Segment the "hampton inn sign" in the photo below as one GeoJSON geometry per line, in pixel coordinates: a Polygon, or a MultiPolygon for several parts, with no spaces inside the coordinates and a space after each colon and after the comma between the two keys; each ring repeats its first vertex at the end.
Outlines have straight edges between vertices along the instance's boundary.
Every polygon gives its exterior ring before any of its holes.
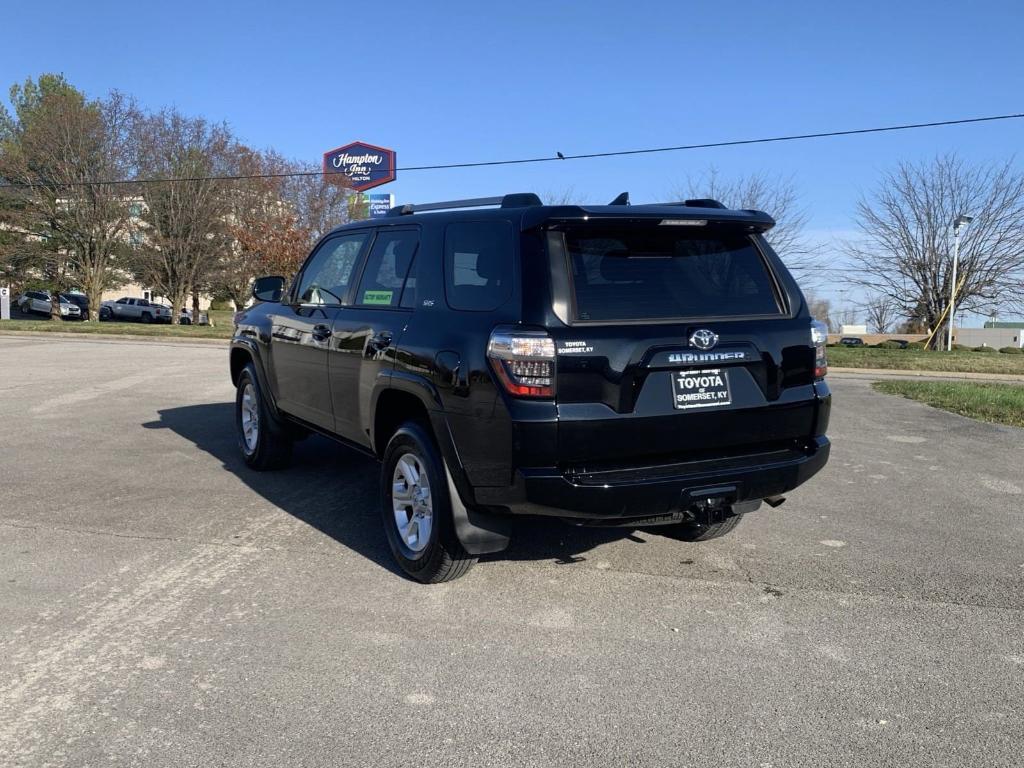
{"type": "Polygon", "coordinates": [[[331,150],[323,154],[323,172],[325,177],[338,174],[344,177],[348,187],[355,191],[360,192],[394,181],[396,177],[396,156],[395,151],[361,142],[356,142],[331,150]]]}

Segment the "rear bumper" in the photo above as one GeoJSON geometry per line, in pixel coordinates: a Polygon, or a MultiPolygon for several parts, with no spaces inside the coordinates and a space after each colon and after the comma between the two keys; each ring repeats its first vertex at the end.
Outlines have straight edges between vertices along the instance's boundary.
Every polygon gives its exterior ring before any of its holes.
{"type": "Polygon", "coordinates": [[[679,513],[710,497],[731,504],[758,500],[789,492],[808,480],[826,464],[830,448],[828,439],[823,436],[810,439],[807,443],[738,456],[649,466],[604,468],[597,470],[562,471],[557,468],[521,468],[511,489],[477,489],[477,501],[516,513],[598,520],[637,518],[679,513]]]}

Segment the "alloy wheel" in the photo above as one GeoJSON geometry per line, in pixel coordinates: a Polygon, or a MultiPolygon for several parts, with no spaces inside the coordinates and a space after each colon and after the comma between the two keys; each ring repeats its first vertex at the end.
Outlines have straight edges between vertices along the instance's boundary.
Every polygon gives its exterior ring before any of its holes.
{"type": "Polygon", "coordinates": [[[400,538],[406,547],[416,553],[422,552],[429,542],[433,523],[433,506],[428,476],[422,459],[414,453],[406,452],[398,459],[393,474],[392,498],[394,517],[400,538]]]}
{"type": "Polygon", "coordinates": [[[247,452],[251,454],[257,449],[259,435],[259,406],[254,386],[250,382],[245,384],[242,395],[241,409],[240,413],[242,434],[247,452]]]}

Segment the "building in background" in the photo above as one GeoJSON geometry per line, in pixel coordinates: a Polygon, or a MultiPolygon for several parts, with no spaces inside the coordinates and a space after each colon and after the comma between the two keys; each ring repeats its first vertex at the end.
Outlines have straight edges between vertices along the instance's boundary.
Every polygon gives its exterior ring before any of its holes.
{"type": "Polygon", "coordinates": [[[997,349],[1008,347],[1024,348],[1024,323],[999,323],[987,322],[985,328],[955,328],[953,334],[953,343],[971,347],[987,346],[997,349]]]}

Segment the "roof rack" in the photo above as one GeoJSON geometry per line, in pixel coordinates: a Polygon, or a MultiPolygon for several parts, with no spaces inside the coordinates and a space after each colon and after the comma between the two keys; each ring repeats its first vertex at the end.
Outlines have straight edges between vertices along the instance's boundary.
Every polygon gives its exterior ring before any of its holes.
{"type": "Polygon", "coordinates": [[[466,199],[420,204],[408,204],[392,207],[389,211],[388,216],[401,216],[408,215],[418,212],[435,211],[475,207],[498,206],[502,208],[519,208],[543,205],[540,199],[535,193],[515,193],[497,197],[466,199]]]}

